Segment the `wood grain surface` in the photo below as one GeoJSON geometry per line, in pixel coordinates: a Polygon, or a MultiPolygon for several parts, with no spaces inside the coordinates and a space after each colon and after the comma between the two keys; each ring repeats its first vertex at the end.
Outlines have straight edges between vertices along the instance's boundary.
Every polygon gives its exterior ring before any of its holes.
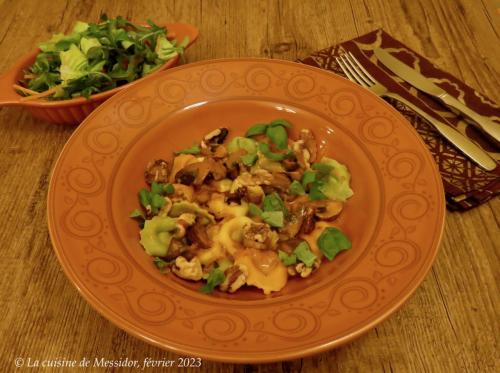
{"type": "MultiPolygon", "coordinates": [[[[136,22],[151,18],[158,22],[188,22],[200,27],[201,37],[187,54],[188,62],[215,58],[253,56],[292,60],[307,56],[310,52],[382,27],[394,36],[496,101],[500,103],[500,3],[492,0],[393,0],[294,1],[256,0],[120,1],[0,0],[0,72],[4,71],[39,42],[50,37],[52,33],[69,31],[76,20],[96,20],[102,11],[111,16],[122,15],[136,22]]],[[[15,358],[80,360],[84,358],[175,359],[177,355],[158,349],[119,330],[90,307],[66,278],[51,247],[46,220],[46,196],[51,170],[60,151],[75,128],[68,126],[57,126],[34,119],[22,108],[0,108],[0,253],[0,372],[15,371],[15,358]]],[[[301,360],[263,365],[233,365],[204,361],[201,368],[185,371],[245,372],[500,372],[499,345],[499,282],[500,202],[498,198],[467,213],[448,213],[442,246],[432,270],[419,289],[400,311],[361,338],[339,349],[301,360]]]]}

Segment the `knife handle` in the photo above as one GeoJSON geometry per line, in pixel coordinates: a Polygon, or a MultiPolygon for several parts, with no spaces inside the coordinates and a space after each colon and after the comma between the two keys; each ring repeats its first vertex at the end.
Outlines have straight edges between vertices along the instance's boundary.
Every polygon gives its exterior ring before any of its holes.
{"type": "Polygon", "coordinates": [[[436,119],[420,108],[397,94],[388,92],[383,95],[396,99],[412,109],[432,124],[439,133],[475,163],[487,171],[493,171],[497,166],[496,161],[492,158],[481,148],[475,144],[468,138],[452,127],[436,119]]]}
{"type": "Polygon", "coordinates": [[[457,99],[447,93],[443,94],[438,97],[446,104],[454,108],[462,113],[478,124],[481,129],[499,143],[500,143],[500,125],[494,122],[488,118],[481,115],[477,113],[465,105],[457,99]]]}

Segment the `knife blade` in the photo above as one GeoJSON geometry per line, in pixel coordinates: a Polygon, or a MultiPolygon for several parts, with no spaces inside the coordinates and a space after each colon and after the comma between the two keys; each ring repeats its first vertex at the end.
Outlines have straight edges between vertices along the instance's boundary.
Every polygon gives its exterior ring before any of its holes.
{"type": "Polygon", "coordinates": [[[399,60],[383,49],[377,48],[374,53],[380,62],[395,74],[418,89],[438,99],[447,105],[457,110],[475,122],[484,132],[495,140],[500,143],[500,125],[477,113],[446,92],[446,91],[435,84],[429,79],[414,69],[399,60]]]}

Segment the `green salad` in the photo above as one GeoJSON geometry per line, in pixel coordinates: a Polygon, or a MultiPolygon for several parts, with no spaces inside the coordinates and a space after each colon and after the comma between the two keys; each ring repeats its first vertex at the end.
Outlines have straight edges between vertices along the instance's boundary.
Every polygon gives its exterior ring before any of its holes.
{"type": "Polygon", "coordinates": [[[178,45],[175,40],[168,40],[166,36],[168,30],[148,20],[148,27],[134,24],[121,17],[110,19],[103,15],[99,23],[89,23],[78,21],[71,32],[67,35],[60,33],[53,35],[50,40],[39,44],[41,52],[37,55],[36,60],[25,72],[21,85],[14,85],[17,90],[33,99],[43,97],[53,100],[61,100],[90,95],[109,90],[141,78],[154,71],[173,58],[183,54],[185,48],[189,42],[187,37],[178,45]]]}

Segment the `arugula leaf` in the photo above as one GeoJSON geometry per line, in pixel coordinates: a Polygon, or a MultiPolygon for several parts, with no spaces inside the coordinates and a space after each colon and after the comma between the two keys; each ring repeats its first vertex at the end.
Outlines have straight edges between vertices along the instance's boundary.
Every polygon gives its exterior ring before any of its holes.
{"type": "Polygon", "coordinates": [[[152,197],[151,192],[146,189],[142,188],[139,192],[138,194],[141,205],[145,208],[147,208],[147,206],[151,206],[152,201],[152,197]]]}
{"type": "Polygon", "coordinates": [[[321,190],[321,186],[324,184],[318,180],[314,182],[313,183],[310,190],[308,194],[310,200],[322,200],[327,199],[327,197],[321,190]]]}
{"type": "Polygon", "coordinates": [[[165,204],[166,203],[165,198],[158,194],[152,194],[152,198],[151,203],[152,211],[155,215],[165,204]]]}
{"type": "Polygon", "coordinates": [[[258,155],[255,153],[251,154],[247,154],[243,155],[240,157],[244,165],[249,166],[249,167],[254,165],[258,158],[258,155]]]}
{"type": "Polygon", "coordinates": [[[265,212],[274,211],[282,211],[283,213],[287,213],[287,209],[283,201],[279,195],[275,192],[265,196],[263,200],[263,209],[265,212]]]}
{"type": "Polygon", "coordinates": [[[348,237],[340,230],[337,228],[329,227],[324,229],[320,235],[317,240],[317,245],[320,250],[329,260],[333,260],[336,255],[342,251],[350,249],[352,246],[352,244],[348,237]]]}
{"type": "Polygon", "coordinates": [[[267,124],[256,124],[248,129],[245,134],[245,137],[251,137],[256,136],[261,134],[265,134],[268,126],[267,124]]]}
{"type": "Polygon", "coordinates": [[[291,128],[292,126],[289,122],[284,119],[276,119],[272,121],[271,122],[269,126],[271,127],[278,126],[283,126],[287,128],[291,128]]]}
{"type": "Polygon", "coordinates": [[[129,217],[132,218],[139,218],[139,217],[144,219],[144,216],[141,210],[137,209],[135,209],[130,213],[129,217]]]}
{"type": "Polygon", "coordinates": [[[288,254],[285,252],[281,250],[278,250],[278,256],[279,258],[285,266],[296,264],[297,260],[297,256],[294,254],[288,254]]]}
{"type": "Polygon", "coordinates": [[[269,145],[263,142],[259,143],[259,151],[264,154],[265,157],[271,160],[276,161],[280,161],[285,159],[289,157],[293,154],[293,152],[283,153],[277,153],[271,152],[269,145]]]}
{"type": "Polygon", "coordinates": [[[171,194],[175,192],[175,187],[171,184],[165,184],[157,183],[153,181],[151,185],[151,193],[161,195],[171,194]]]}
{"type": "Polygon", "coordinates": [[[267,131],[272,128],[282,127],[284,131],[283,127],[290,128],[293,126],[287,121],[283,119],[277,119],[272,121],[268,124],[261,124],[263,123],[256,124],[248,129],[245,135],[245,137],[251,137],[263,134],[266,134],[267,131]]]}
{"type": "Polygon", "coordinates": [[[288,144],[288,134],[286,130],[283,126],[279,125],[280,126],[269,126],[266,131],[266,135],[278,148],[279,149],[286,149],[288,144]]]}
{"type": "Polygon", "coordinates": [[[163,273],[165,272],[169,263],[166,261],[165,261],[159,257],[154,257],[153,260],[154,265],[163,273]]]}
{"type": "Polygon", "coordinates": [[[207,283],[198,290],[201,292],[207,294],[212,293],[215,288],[224,282],[225,278],[224,272],[219,268],[215,268],[210,272],[208,277],[207,279],[207,283]]]}
{"type": "Polygon", "coordinates": [[[329,175],[332,170],[333,170],[333,166],[329,165],[325,163],[314,163],[311,168],[319,172],[321,177],[329,175]]]}
{"type": "Polygon", "coordinates": [[[316,175],[314,171],[306,170],[302,176],[301,182],[303,187],[306,188],[307,188],[308,185],[316,180],[316,175]]]}
{"type": "Polygon", "coordinates": [[[316,256],[311,250],[308,243],[305,241],[300,242],[293,252],[296,255],[297,259],[304,263],[307,267],[311,267],[314,263],[317,257],[316,256]]]}
{"type": "Polygon", "coordinates": [[[265,222],[271,226],[280,228],[284,226],[284,215],[283,211],[266,211],[262,212],[261,216],[264,222],[265,222]]]}
{"type": "Polygon", "coordinates": [[[290,184],[290,193],[293,195],[304,195],[305,193],[304,187],[302,185],[299,181],[295,180],[290,184]]]}
{"type": "Polygon", "coordinates": [[[175,193],[175,189],[174,185],[170,184],[163,184],[163,194],[171,194],[175,193]]]}
{"type": "Polygon", "coordinates": [[[251,217],[261,216],[263,212],[260,208],[260,207],[253,203],[249,203],[248,208],[248,215],[251,217]]]}
{"type": "Polygon", "coordinates": [[[194,144],[194,145],[188,148],[186,148],[180,151],[176,152],[176,154],[191,154],[195,155],[200,153],[201,151],[200,147],[198,144],[194,144]]]}
{"type": "Polygon", "coordinates": [[[163,189],[162,185],[154,181],[153,181],[151,185],[151,192],[155,194],[162,194],[163,190],[163,189]]]}

